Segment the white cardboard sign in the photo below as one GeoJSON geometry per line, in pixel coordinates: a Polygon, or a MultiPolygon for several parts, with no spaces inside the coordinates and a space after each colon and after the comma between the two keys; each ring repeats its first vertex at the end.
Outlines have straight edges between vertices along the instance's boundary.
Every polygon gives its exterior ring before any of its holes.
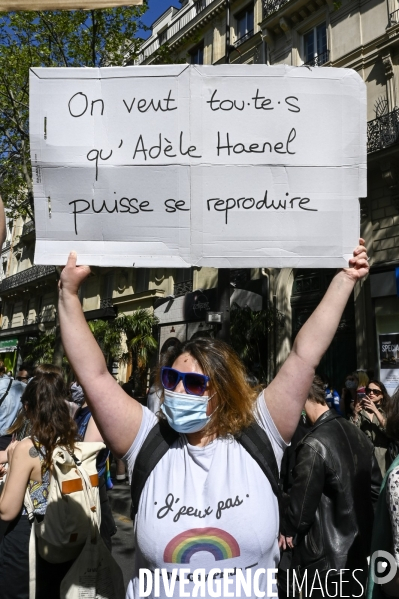
{"type": "Polygon", "coordinates": [[[366,196],[366,86],[356,72],[346,69],[253,65],[197,66],[169,65],[94,69],[32,69],[30,80],[30,128],[37,238],[35,264],[64,264],[69,250],[76,249],[80,263],[107,266],[166,267],[208,266],[237,268],[254,267],[344,267],[359,237],[359,197],[366,196]]]}

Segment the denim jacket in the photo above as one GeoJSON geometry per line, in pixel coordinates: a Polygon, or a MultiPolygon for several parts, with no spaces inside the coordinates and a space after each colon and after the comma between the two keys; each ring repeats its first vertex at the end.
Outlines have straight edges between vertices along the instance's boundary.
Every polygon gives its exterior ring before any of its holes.
{"type": "MultiPolygon", "coordinates": [[[[26,384],[14,380],[11,385],[8,394],[0,406],[0,436],[6,435],[7,431],[13,423],[21,407],[21,397],[26,387],[26,384]]],[[[0,377],[0,400],[6,392],[10,381],[9,377],[5,376],[0,377]]]]}

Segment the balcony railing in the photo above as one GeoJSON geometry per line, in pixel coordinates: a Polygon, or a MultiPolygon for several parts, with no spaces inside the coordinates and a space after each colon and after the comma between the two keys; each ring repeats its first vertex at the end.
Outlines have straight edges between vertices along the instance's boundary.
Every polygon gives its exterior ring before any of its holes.
{"type": "Polygon", "coordinates": [[[234,47],[236,47],[236,48],[242,44],[251,37],[253,36],[254,32],[254,30],[250,30],[244,35],[237,39],[234,43],[234,47]]]}
{"type": "Polygon", "coordinates": [[[24,224],[22,231],[22,236],[28,235],[29,234],[35,230],[35,222],[31,220],[31,221],[28,222],[24,224]]]}
{"type": "Polygon", "coordinates": [[[329,61],[329,50],[326,50],[326,51],[322,53],[317,55],[310,60],[305,63],[303,63],[307,66],[321,66],[329,61]]]}
{"type": "Polygon", "coordinates": [[[174,284],[174,289],[173,293],[175,297],[177,297],[185,295],[185,294],[193,291],[193,281],[192,279],[190,280],[184,281],[177,283],[174,284]]]}
{"type": "Polygon", "coordinates": [[[391,27],[398,23],[399,23],[399,9],[395,11],[389,14],[389,27],[391,27]]]}
{"type": "Polygon", "coordinates": [[[112,297],[107,297],[109,298],[101,298],[100,301],[100,309],[111,308],[113,307],[113,301],[112,297]]]}
{"type": "MultiPolygon", "coordinates": [[[[211,4],[214,2],[217,3],[216,0],[198,0],[186,10],[184,7],[178,11],[176,19],[171,23],[166,31],[161,33],[165,33],[166,37],[165,41],[168,41],[191,21],[201,12],[211,4]]],[[[160,48],[159,37],[153,41],[153,42],[143,49],[136,60],[136,64],[140,64],[160,48]]]]}
{"type": "Polygon", "coordinates": [[[370,153],[386,148],[399,142],[399,108],[395,108],[392,112],[377,118],[367,123],[367,151],[370,153]]]}
{"type": "Polygon", "coordinates": [[[264,18],[268,17],[268,16],[277,11],[290,0],[264,0],[263,4],[263,8],[264,18]]]}
{"type": "Polygon", "coordinates": [[[25,317],[23,320],[23,325],[26,326],[38,324],[43,323],[48,323],[55,322],[55,312],[54,308],[49,309],[51,310],[46,310],[41,314],[34,317],[32,316],[25,317]]]}
{"type": "Polygon", "coordinates": [[[14,275],[7,277],[0,282],[0,294],[10,289],[20,287],[46,277],[56,274],[56,267],[49,265],[37,265],[20,272],[14,275]]]}

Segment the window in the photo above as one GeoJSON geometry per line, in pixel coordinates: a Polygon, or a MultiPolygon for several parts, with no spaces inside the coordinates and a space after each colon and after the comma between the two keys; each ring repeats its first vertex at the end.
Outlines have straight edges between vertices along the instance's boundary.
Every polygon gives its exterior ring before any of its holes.
{"type": "Polygon", "coordinates": [[[192,50],[190,52],[190,60],[191,64],[197,64],[201,65],[205,63],[203,62],[204,54],[204,43],[202,42],[192,50]]]}
{"type": "Polygon", "coordinates": [[[193,292],[193,273],[191,268],[186,269],[182,268],[183,269],[176,269],[174,276],[174,287],[173,294],[176,297],[184,295],[189,292],[193,292]]]}
{"type": "Polygon", "coordinates": [[[304,36],[304,63],[311,66],[319,66],[325,63],[329,60],[329,52],[327,49],[327,44],[326,23],[323,23],[313,29],[304,36]]]}
{"type": "Polygon", "coordinates": [[[135,286],[134,292],[137,293],[143,292],[148,290],[149,284],[149,269],[145,268],[139,268],[135,269],[135,271],[136,275],[135,286]]]}
{"type": "Polygon", "coordinates": [[[253,35],[254,29],[254,9],[253,5],[250,5],[240,13],[236,15],[237,27],[236,32],[237,38],[235,44],[236,46],[243,42],[247,39],[253,35]]]}
{"type": "Polygon", "coordinates": [[[102,282],[102,294],[101,294],[103,298],[112,298],[114,283],[114,271],[111,271],[104,275],[102,282]]]}
{"type": "Polygon", "coordinates": [[[158,33],[158,35],[159,45],[162,46],[165,42],[166,44],[167,38],[167,28],[162,31],[158,33]]]}

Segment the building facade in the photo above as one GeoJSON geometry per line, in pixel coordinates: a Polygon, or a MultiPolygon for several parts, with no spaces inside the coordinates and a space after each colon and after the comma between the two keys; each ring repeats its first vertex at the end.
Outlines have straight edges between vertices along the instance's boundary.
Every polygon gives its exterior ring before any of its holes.
{"type": "MultiPolygon", "coordinates": [[[[371,274],[362,284],[357,286],[342,319],[336,336],[320,367],[336,385],[341,385],[345,374],[356,368],[373,370],[379,376],[381,335],[399,333],[399,251],[399,110],[398,106],[399,46],[399,4],[396,0],[229,0],[184,0],[180,9],[170,7],[153,25],[151,35],[143,44],[135,65],[174,62],[185,62],[195,64],[248,63],[284,64],[307,68],[343,67],[355,69],[364,80],[367,88],[368,196],[360,199],[361,217],[361,235],[365,238],[370,258],[371,274]]],[[[273,375],[286,358],[295,335],[322,296],[332,276],[329,270],[259,269],[250,278],[261,279],[266,274],[268,282],[267,302],[276,306],[285,316],[284,327],[274,330],[269,341],[269,377],[273,375]]]]}
{"type": "MultiPolygon", "coordinates": [[[[361,232],[366,241],[371,263],[371,275],[354,291],[331,347],[320,367],[338,387],[346,373],[356,368],[373,369],[378,376],[381,357],[394,363],[397,357],[395,352],[380,357],[380,341],[399,332],[399,251],[399,110],[398,106],[399,42],[399,0],[227,0],[184,0],[179,9],[171,7],[154,22],[150,36],[142,45],[140,54],[133,62],[138,65],[176,62],[198,64],[248,63],[286,64],[306,68],[345,67],[355,69],[366,83],[368,104],[368,196],[361,199],[361,232]]],[[[219,272],[212,268],[173,269],[95,268],[81,291],[82,306],[87,319],[114,318],[117,313],[132,314],[138,307],[153,310],[160,320],[158,335],[160,349],[195,336],[214,333],[216,327],[207,323],[206,313],[217,309],[215,294],[219,272]]],[[[7,240],[2,250],[0,294],[2,301],[0,339],[0,351],[12,367],[22,358],[24,345],[29,338],[56,326],[57,271],[55,267],[34,265],[34,223],[19,219],[8,224],[7,240]]],[[[255,310],[272,307],[284,315],[284,325],[273,329],[267,340],[268,379],[272,378],[287,356],[295,335],[319,301],[334,273],[328,270],[268,269],[266,264],[264,269],[231,270],[231,301],[243,306],[250,305],[255,310]]],[[[123,383],[129,377],[129,368],[121,365],[117,377],[123,383]]]]}
{"type": "MultiPolygon", "coordinates": [[[[56,325],[59,270],[56,266],[34,265],[35,231],[34,221],[21,218],[15,220],[7,219],[7,235],[1,254],[0,288],[1,306],[0,337],[0,358],[5,362],[7,369],[15,372],[30,350],[25,345],[43,333],[53,331],[56,325]]],[[[161,305],[164,298],[183,298],[188,293],[200,288],[215,287],[215,269],[165,269],[101,268],[95,267],[80,291],[80,297],[86,320],[107,319],[115,318],[119,314],[131,315],[139,307],[153,312],[157,302],[161,305]]],[[[113,368],[113,373],[122,384],[130,377],[129,364],[120,364],[113,368]]],[[[186,338],[182,330],[178,328],[176,335],[174,330],[168,337],[175,337],[182,340],[186,338]]],[[[158,335],[161,344],[166,331],[160,327],[158,335]]]]}

